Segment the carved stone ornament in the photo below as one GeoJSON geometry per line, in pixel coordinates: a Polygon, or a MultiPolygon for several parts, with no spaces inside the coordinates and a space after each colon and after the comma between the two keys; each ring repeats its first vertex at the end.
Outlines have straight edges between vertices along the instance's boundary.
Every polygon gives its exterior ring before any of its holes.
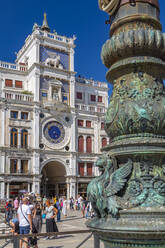
{"type": "Polygon", "coordinates": [[[111,16],[113,15],[117,8],[120,2],[120,0],[99,0],[99,5],[100,9],[106,12],[111,16]]]}

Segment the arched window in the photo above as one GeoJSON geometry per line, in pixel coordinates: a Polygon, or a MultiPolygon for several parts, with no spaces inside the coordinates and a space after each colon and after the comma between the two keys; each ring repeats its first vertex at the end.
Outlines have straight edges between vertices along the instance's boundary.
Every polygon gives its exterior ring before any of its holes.
{"type": "Polygon", "coordinates": [[[28,131],[24,129],[21,131],[21,148],[27,148],[28,144],[28,131]]]}
{"type": "Polygon", "coordinates": [[[78,152],[84,152],[84,140],[83,136],[79,136],[78,141],[78,152]]]}
{"type": "Polygon", "coordinates": [[[18,141],[18,130],[14,128],[12,128],[11,131],[10,144],[12,147],[17,147],[18,141]]]}
{"type": "Polygon", "coordinates": [[[102,147],[105,147],[107,144],[107,139],[106,138],[102,138],[102,147]]]}
{"type": "Polygon", "coordinates": [[[91,153],[92,151],[92,139],[89,135],[86,139],[86,151],[87,153],[91,153]]]}

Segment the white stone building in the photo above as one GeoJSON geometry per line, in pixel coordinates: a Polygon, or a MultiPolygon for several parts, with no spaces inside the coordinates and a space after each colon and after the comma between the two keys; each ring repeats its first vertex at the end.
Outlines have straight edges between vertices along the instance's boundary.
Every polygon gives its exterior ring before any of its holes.
{"type": "Polygon", "coordinates": [[[89,80],[75,76],[74,67],[74,57],[75,37],[69,38],[62,36],[50,32],[45,15],[42,27],[34,25],[32,34],[28,36],[22,48],[17,54],[16,64],[9,63],[0,61],[0,173],[0,198],[8,197],[13,197],[24,191],[39,193],[43,195],[67,195],[67,197],[75,197],[79,194],[86,194],[87,185],[90,181],[97,173],[94,163],[101,153],[101,146],[107,145],[107,138],[103,126],[104,114],[108,105],[108,87],[106,83],[89,80]]]}

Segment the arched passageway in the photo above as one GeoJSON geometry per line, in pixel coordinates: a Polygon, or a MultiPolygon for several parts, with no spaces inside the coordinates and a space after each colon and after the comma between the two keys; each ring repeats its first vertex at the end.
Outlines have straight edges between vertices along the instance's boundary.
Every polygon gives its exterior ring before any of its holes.
{"type": "Polygon", "coordinates": [[[42,173],[41,188],[41,194],[42,196],[45,195],[48,197],[56,196],[60,197],[61,196],[66,196],[67,194],[66,174],[65,166],[61,163],[57,161],[50,161],[52,162],[48,162],[43,168],[41,172],[42,173]]]}

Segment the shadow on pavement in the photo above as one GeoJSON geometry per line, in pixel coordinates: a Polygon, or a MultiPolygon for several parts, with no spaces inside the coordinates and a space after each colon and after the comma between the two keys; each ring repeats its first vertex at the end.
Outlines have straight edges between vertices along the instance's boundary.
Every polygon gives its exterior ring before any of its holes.
{"type": "Polygon", "coordinates": [[[65,246],[49,246],[51,247],[46,247],[49,248],[61,248],[65,246]]]}
{"type": "Polygon", "coordinates": [[[63,238],[69,238],[74,236],[72,235],[66,235],[62,236],[59,236],[55,239],[63,239],[61,238],[65,239],[63,238]]]}
{"type": "Polygon", "coordinates": [[[74,220],[82,219],[84,217],[79,217],[69,216],[59,222],[56,223],[58,223],[67,221],[74,220]]]}

